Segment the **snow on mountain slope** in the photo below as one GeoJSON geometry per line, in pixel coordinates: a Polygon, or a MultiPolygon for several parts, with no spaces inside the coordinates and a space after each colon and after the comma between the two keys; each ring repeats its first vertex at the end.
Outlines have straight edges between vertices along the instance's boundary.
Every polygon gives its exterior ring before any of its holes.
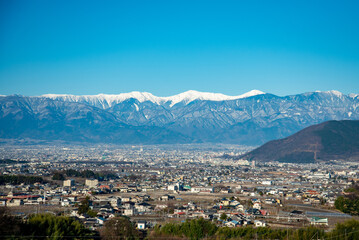
{"type": "Polygon", "coordinates": [[[356,98],[359,97],[359,94],[350,93],[348,96],[352,98],[356,98]]]}
{"type": "Polygon", "coordinates": [[[339,97],[343,96],[343,93],[340,92],[336,90],[325,91],[321,91],[317,90],[314,92],[319,93],[324,93],[334,95],[337,97],[339,97]]]}
{"type": "Polygon", "coordinates": [[[82,95],[53,94],[46,94],[39,97],[49,98],[55,100],[67,101],[72,102],[86,102],[93,106],[100,107],[104,109],[111,107],[114,105],[132,98],[137,99],[140,103],[147,101],[160,105],[166,102],[170,102],[171,107],[176,104],[182,102],[187,104],[195,100],[223,101],[228,100],[232,100],[249,97],[266,93],[258,90],[253,90],[244,94],[237,96],[230,96],[219,93],[200,92],[198,91],[190,90],[173,96],[165,97],[157,97],[150,93],[146,92],[141,92],[135,91],[127,93],[115,94],[82,95]]]}
{"type": "Polygon", "coordinates": [[[228,100],[232,97],[222,94],[218,93],[200,92],[192,90],[191,90],[172,96],[162,98],[166,101],[170,101],[172,106],[180,102],[184,102],[187,104],[195,100],[204,100],[219,101],[228,100]]]}
{"type": "Polygon", "coordinates": [[[18,95],[12,95],[0,98],[0,137],[5,138],[30,137],[57,139],[71,139],[74,132],[78,133],[76,140],[84,138],[92,141],[125,142],[144,142],[142,135],[146,135],[148,142],[176,142],[175,137],[183,136],[196,142],[223,142],[256,145],[272,139],[285,137],[307,126],[330,120],[359,120],[359,94],[352,94],[348,95],[333,91],[325,92],[310,92],[282,97],[271,94],[257,95],[263,93],[257,90],[237,96],[227,96],[223,94],[191,91],[168,97],[157,97],[149,93],[134,92],[115,95],[108,95],[104,94],[79,96],[71,95],[46,95],[38,97],[30,97],[18,95]],[[172,140],[167,140],[167,134],[173,136],[172,140]],[[164,137],[157,140],[150,135],[164,137]]]}
{"type": "Polygon", "coordinates": [[[244,98],[250,97],[258,95],[266,94],[266,93],[259,90],[252,90],[244,94],[237,96],[237,98],[235,99],[244,98]]]}
{"type": "Polygon", "coordinates": [[[140,102],[151,101],[151,102],[159,104],[160,99],[152,94],[147,92],[142,92],[135,91],[128,93],[123,93],[115,95],[116,94],[109,94],[87,95],[78,95],[56,94],[46,94],[39,97],[44,97],[52,99],[73,102],[86,102],[97,107],[101,107],[104,109],[108,108],[116,104],[127,100],[132,98],[136,99],[140,102]]]}
{"type": "Polygon", "coordinates": [[[232,100],[249,97],[262,94],[266,94],[265,93],[258,90],[253,90],[244,94],[237,96],[230,96],[219,93],[200,92],[192,90],[191,90],[169,97],[165,97],[161,98],[164,99],[168,101],[171,101],[171,106],[172,106],[180,102],[184,102],[187,104],[195,100],[200,100],[219,101],[232,100]]]}

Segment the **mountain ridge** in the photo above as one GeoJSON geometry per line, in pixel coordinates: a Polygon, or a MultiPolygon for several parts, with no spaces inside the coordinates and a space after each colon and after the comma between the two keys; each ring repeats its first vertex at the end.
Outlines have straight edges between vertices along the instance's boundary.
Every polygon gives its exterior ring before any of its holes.
{"type": "Polygon", "coordinates": [[[359,120],[351,120],[333,121],[333,120],[310,126],[294,134],[282,139],[270,141],[259,147],[241,156],[244,159],[259,161],[275,161],[301,163],[313,163],[317,161],[342,160],[357,161],[359,160],[359,120]]]}
{"type": "Polygon", "coordinates": [[[160,105],[165,103],[170,102],[170,107],[178,103],[183,102],[187,104],[193,101],[198,100],[219,101],[232,100],[249,97],[266,93],[258,90],[252,90],[243,94],[236,96],[231,96],[220,93],[201,92],[193,90],[188,90],[188,91],[171,96],[167,97],[159,97],[152,94],[153,93],[145,92],[133,91],[128,93],[112,94],[83,95],[61,94],[45,94],[37,97],[44,97],[49,98],[55,100],[59,100],[77,102],[85,102],[92,103],[97,100],[103,103],[103,108],[107,108],[112,106],[113,104],[117,104],[125,101],[132,98],[137,99],[140,103],[147,101],[160,105]]]}
{"type": "Polygon", "coordinates": [[[347,95],[336,92],[330,91],[328,92],[313,92],[281,97],[267,93],[254,95],[236,99],[216,101],[196,99],[189,102],[184,101],[171,105],[171,102],[164,102],[160,104],[131,97],[113,105],[104,107],[105,102],[64,100],[38,96],[32,97],[17,95],[4,96],[0,97],[0,138],[15,138],[32,137],[38,139],[62,139],[71,140],[71,132],[76,136],[76,140],[121,143],[141,142],[140,136],[145,135],[144,142],[149,143],[177,143],[177,137],[179,142],[216,142],[256,146],[271,140],[286,137],[308,126],[330,120],[359,120],[359,98],[356,94],[347,95]],[[121,134],[127,138],[121,138],[121,134]],[[164,139],[168,135],[168,140],[164,139]]]}

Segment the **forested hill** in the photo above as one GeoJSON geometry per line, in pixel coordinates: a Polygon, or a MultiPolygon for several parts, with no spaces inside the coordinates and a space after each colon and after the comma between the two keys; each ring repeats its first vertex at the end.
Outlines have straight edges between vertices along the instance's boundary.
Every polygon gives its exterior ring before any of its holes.
{"type": "Polygon", "coordinates": [[[359,161],[359,121],[354,121],[346,120],[344,121],[329,121],[316,125],[311,126],[300,131],[286,138],[278,140],[271,141],[252,151],[242,156],[242,158],[260,161],[274,161],[287,162],[306,163],[318,161],[338,160],[359,161]]]}

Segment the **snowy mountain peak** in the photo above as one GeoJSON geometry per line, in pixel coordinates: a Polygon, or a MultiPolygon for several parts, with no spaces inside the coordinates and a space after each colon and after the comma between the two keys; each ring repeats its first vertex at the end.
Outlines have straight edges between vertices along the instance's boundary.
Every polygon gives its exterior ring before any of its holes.
{"type": "Polygon", "coordinates": [[[343,96],[343,93],[340,92],[336,90],[326,91],[321,91],[317,90],[314,92],[318,93],[322,93],[331,94],[336,96],[339,97],[343,96]]]}
{"type": "Polygon", "coordinates": [[[34,97],[11,95],[7,97],[0,97],[0,121],[7,124],[0,124],[0,137],[4,139],[12,138],[17,139],[28,138],[31,131],[31,138],[38,139],[42,141],[48,140],[75,141],[88,141],[93,143],[140,144],[208,142],[224,142],[234,144],[245,144],[254,145],[261,144],[268,140],[285,137],[307,126],[330,120],[359,120],[359,95],[355,94],[346,95],[334,91],[315,93],[311,92],[281,97],[269,94],[259,95],[264,93],[257,90],[250,91],[241,95],[229,96],[219,93],[200,92],[191,90],[170,97],[158,97],[146,92],[132,92],[113,95],[104,94],[79,96],[51,94],[34,97]],[[18,124],[23,122],[27,124],[18,124]]]}
{"type": "Polygon", "coordinates": [[[133,91],[133,92],[126,93],[122,93],[117,95],[112,95],[118,104],[118,102],[121,102],[131,98],[137,99],[140,102],[150,101],[155,103],[159,103],[159,98],[150,93],[146,92],[133,91]]]}
{"type": "Polygon", "coordinates": [[[194,90],[190,90],[176,95],[164,98],[165,100],[170,101],[171,101],[171,106],[172,106],[180,102],[183,102],[187,104],[195,100],[203,100],[220,101],[227,100],[231,98],[232,97],[219,93],[200,92],[194,90]]]}
{"type": "Polygon", "coordinates": [[[201,92],[193,90],[190,90],[176,95],[164,98],[162,98],[168,100],[166,101],[171,101],[171,105],[169,106],[172,106],[180,102],[183,102],[187,104],[195,100],[200,100],[219,101],[231,100],[249,97],[262,94],[266,94],[265,93],[258,90],[253,90],[244,94],[237,96],[230,96],[219,93],[201,92]]]}
{"type": "Polygon", "coordinates": [[[171,107],[178,103],[182,102],[188,104],[193,101],[198,100],[220,101],[231,100],[249,97],[266,93],[258,90],[253,90],[244,94],[237,96],[230,96],[219,93],[202,92],[191,90],[185,92],[175,95],[167,97],[157,97],[150,93],[146,92],[133,91],[133,92],[117,94],[109,94],[87,95],[80,95],[58,94],[47,94],[40,96],[56,100],[75,102],[86,102],[92,105],[96,106],[100,106],[105,109],[113,106],[114,105],[132,98],[137,100],[142,103],[142,102],[149,101],[155,103],[159,105],[166,102],[170,102],[171,107]]]}
{"type": "Polygon", "coordinates": [[[338,97],[342,96],[343,94],[340,92],[336,90],[332,90],[327,92],[330,93],[338,97]]]}
{"type": "Polygon", "coordinates": [[[143,92],[133,91],[133,92],[117,94],[109,94],[87,95],[78,95],[56,94],[46,94],[39,97],[44,97],[56,100],[68,101],[73,102],[87,102],[91,104],[91,105],[100,106],[105,109],[112,106],[116,104],[132,98],[136,99],[140,102],[150,101],[159,104],[159,98],[147,92],[143,92]]]}
{"type": "Polygon", "coordinates": [[[266,93],[259,90],[254,90],[256,89],[252,90],[246,93],[239,96],[237,97],[241,98],[243,98],[259,95],[266,94],[266,93]]]}
{"type": "Polygon", "coordinates": [[[350,98],[354,98],[359,97],[359,94],[351,93],[348,95],[350,98]]]}

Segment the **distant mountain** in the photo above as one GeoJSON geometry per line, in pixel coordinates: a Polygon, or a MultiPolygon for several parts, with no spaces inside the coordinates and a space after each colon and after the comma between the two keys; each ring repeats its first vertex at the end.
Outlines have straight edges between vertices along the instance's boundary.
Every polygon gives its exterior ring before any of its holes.
{"type": "Polygon", "coordinates": [[[50,141],[58,140],[84,142],[109,143],[153,144],[162,143],[215,142],[251,145],[259,145],[270,140],[286,137],[308,126],[330,120],[359,120],[359,94],[346,95],[336,91],[320,92],[313,92],[281,97],[255,90],[241,95],[229,96],[218,93],[206,93],[194,91],[189,91],[169,97],[158,97],[146,92],[135,92],[112,95],[103,94],[78,96],[74,95],[60,95],[50,94],[33,97],[22,96],[18,95],[0,96],[0,139],[34,139],[50,141]]]}
{"type": "Polygon", "coordinates": [[[1,105],[0,114],[0,134],[1,138],[10,139],[14,138],[19,139],[36,139],[52,141],[57,140],[80,142],[135,144],[169,143],[176,142],[181,143],[192,142],[191,138],[170,130],[155,126],[134,126],[128,125],[120,121],[112,114],[101,109],[86,104],[60,101],[56,101],[46,98],[10,96],[0,100],[1,105]]]}
{"type": "Polygon", "coordinates": [[[359,121],[354,121],[347,120],[343,121],[329,121],[316,125],[311,126],[300,131],[284,139],[270,141],[262,146],[242,156],[241,158],[259,161],[274,161],[300,163],[309,163],[317,161],[339,160],[358,161],[359,159],[359,121]]]}
{"type": "Polygon", "coordinates": [[[62,94],[46,94],[39,97],[49,98],[55,100],[61,100],[61,101],[86,103],[103,109],[106,109],[125,101],[129,99],[135,99],[141,103],[146,102],[150,102],[154,104],[161,105],[166,105],[171,107],[178,103],[188,104],[196,100],[222,101],[229,100],[239,99],[257,95],[266,94],[258,90],[253,90],[244,94],[237,96],[230,96],[219,93],[197,92],[199,91],[190,90],[173,96],[167,97],[159,97],[155,96],[150,93],[146,92],[138,92],[136,91],[128,93],[123,93],[116,95],[105,94],[91,95],[82,95],[82,96],[62,94]]]}

